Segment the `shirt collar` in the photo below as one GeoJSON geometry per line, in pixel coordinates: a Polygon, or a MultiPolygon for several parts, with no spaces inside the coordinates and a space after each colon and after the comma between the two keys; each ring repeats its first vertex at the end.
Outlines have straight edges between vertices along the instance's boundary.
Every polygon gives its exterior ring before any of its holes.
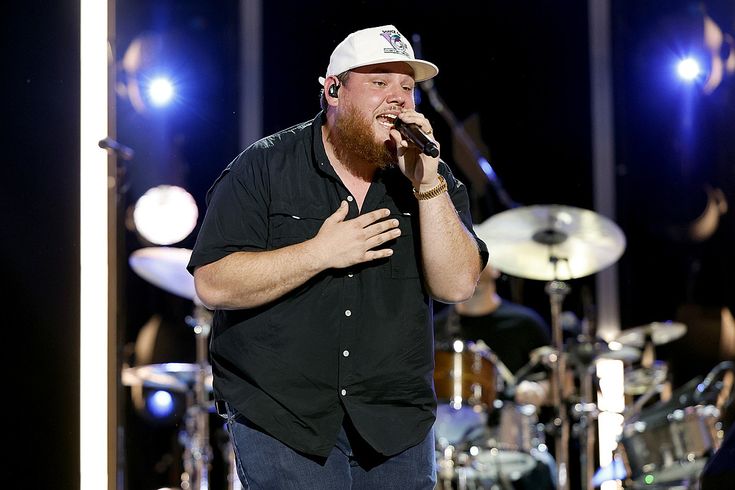
{"type": "Polygon", "coordinates": [[[318,171],[320,171],[335,178],[338,178],[328,158],[322,137],[322,126],[326,124],[326,114],[324,111],[320,111],[312,121],[312,136],[313,140],[312,144],[314,159],[314,164],[318,171]]]}

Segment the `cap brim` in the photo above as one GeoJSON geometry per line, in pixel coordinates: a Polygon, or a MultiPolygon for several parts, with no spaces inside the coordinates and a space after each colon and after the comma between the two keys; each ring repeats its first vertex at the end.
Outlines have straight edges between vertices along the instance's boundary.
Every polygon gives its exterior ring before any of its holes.
{"type": "MultiPolygon", "coordinates": [[[[366,66],[392,62],[402,62],[411,66],[414,71],[414,80],[417,82],[422,82],[430,79],[434,77],[438,74],[439,70],[435,64],[421,60],[397,60],[394,58],[387,58],[382,60],[373,60],[367,63],[355,65],[348,68],[343,71],[347,71],[366,66]]],[[[318,80],[319,84],[323,86],[326,80],[326,77],[319,77],[318,80]]]]}

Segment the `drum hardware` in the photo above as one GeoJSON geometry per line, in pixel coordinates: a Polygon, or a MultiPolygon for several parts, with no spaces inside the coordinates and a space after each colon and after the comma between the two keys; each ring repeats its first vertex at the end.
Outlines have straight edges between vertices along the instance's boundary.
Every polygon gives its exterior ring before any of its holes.
{"type": "Polygon", "coordinates": [[[507,210],[494,215],[475,227],[476,234],[485,241],[492,244],[490,248],[490,262],[499,270],[510,275],[527,279],[547,281],[563,281],[580,278],[596,273],[615,263],[623,253],[626,242],[624,234],[614,222],[590,210],[561,205],[534,205],[507,210]]]}
{"type": "Polygon", "coordinates": [[[562,303],[571,290],[564,281],[583,277],[597,272],[615,263],[623,253],[625,246],[625,236],[615,223],[589,210],[559,205],[535,205],[511,209],[494,215],[475,228],[477,235],[492,246],[490,250],[490,260],[497,269],[507,274],[528,279],[548,281],[545,288],[551,307],[552,345],[556,352],[552,365],[552,401],[556,411],[552,426],[555,443],[555,456],[558,467],[558,490],[569,489],[568,466],[569,422],[564,380],[567,373],[567,354],[564,350],[562,324],[562,303]]]}
{"type": "Polygon", "coordinates": [[[599,338],[591,339],[587,336],[583,335],[578,335],[575,343],[571,344],[568,349],[571,364],[581,366],[592,366],[597,359],[611,359],[623,361],[626,364],[631,364],[639,360],[642,354],[641,350],[634,347],[625,346],[614,341],[608,343],[599,338]]]}
{"type": "Polygon", "coordinates": [[[435,354],[435,382],[438,399],[449,402],[456,409],[463,405],[490,407],[496,395],[496,369],[490,349],[473,342],[464,342],[460,340],[454,340],[450,348],[445,349],[439,348],[435,354]]]}
{"type": "Polygon", "coordinates": [[[227,466],[232,470],[227,473],[227,490],[242,490],[242,483],[235,469],[237,464],[236,457],[232,444],[229,441],[222,449],[222,453],[227,455],[227,466]]]}
{"type": "Polygon", "coordinates": [[[576,368],[576,376],[580,381],[579,391],[580,395],[578,399],[571,404],[570,411],[573,422],[571,430],[573,438],[579,441],[580,453],[580,479],[582,487],[590,490],[594,488],[592,482],[596,467],[595,462],[596,458],[595,449],[597,438],[595,422],[598,420],[599,410],[595,401],[595,361],[602,359],[613,359],[623,361],[626,365],[641,359],[641,351],[637,348],[625,346],[613,342],[607,343],[592,335],[589,322],[584,322],[582,333],[576,337],[576,342],[568,346],[570,364],[576,368]]]}
{"type": "Polygon", "coordinates": [[[498,405],[497,411],[498,417],[498,424],[489,426],[486,440],[474,456],[474,467],[482,477],[493,480],[504,479],[511,481],[517,480],[532,470],[538,464],[532,452],[542,446],[545,442],[542,428],[539,424],[535,405],[520,405],[509,401],[498,405]]]}
{"type": "Polygon", "coordinates": [[[626,387],[633,387],[633,394],[640,395],[636,403],[626,408],[623,427],[612,464],[608,467],[599,469],[592,479],[593,484],[598,485],[607,480],[625,480],[625,488],[667,488],[698,488],[699,479],[708,460],[721,448],[724,437],[721,418],[721,407],[714,403],[730,387],[716,381],[733,369],[733,362],[725,361],[714,367],[706,377],[696,377],[674,391],[668,399],[662,399],[653,405],[644,407],[662,388],[667,373],[666,363],[656,360],[649,369],[640,368],[626,373],[626,387]]]}
{"type": "MultiPolygon", "coordinates": [[[[126,386],[143,386],[151,388],[173,391],[181,393],[187,393],[191,391],[201,368],[197,364],[181,363],[163,363],[161,364],[154,364],[132,367],[124,367],[122,371],[122,383],[126,386]]],[[[211,369],[207,369],[204,374],[204,385],[206,390],[211,391],[212,387],[212,380],[211,369]]]]}
{"type": "Polygon", "coordinates": [[[488,347],[456,339],[449,344],[438,344],[435,353],[434,385],[438,401],[435,429],[436,438],[441,449],[450,445],[465,444],[476,431],[481,431],[487,420],[487,414],[491,410],[498,390],[496,376],[496,359],[488,347]]]}
{"type": "Polygon", "coordinates": [[[543,425],[539,425],[534,406],[519,405],[511,401],[516,380],[506,366],[483,341],[471,342],[455,339],[451,344],[439,343],[436,354],[435,385],[439,401],[435,426],[438,488],[465,489],[513,488],[511,483],[535,468],[538,462],[533,452],[544,450],[543,425]],[[492,390],[478,381],[480,376],[495,376],[492,390]],[[492,391],[492,397],[485,398],[492,391]],[[479,389],[479,394],[472,390],[479,389]]]}
{"type": "Polygon", "coordinates": [[[182,478],[182,490],[209,490],[209,475],[212,458],[212,449],[210,443],[210,432],[209,421],[210,405],[205,386],[205,373],[212,370],[208,360],[208,340],[211,330],[211,312],[199,304],[194,307],[194,315],[186,318],[186,323],[194,329],[196,344],[196,357],[198,369],[193,388],[193,400],[187,412],[191,411],[187,419],[187,429],[186,433],[189,437],[188,444],[184,445],[185,449],[184,453],[185,463],[182,478]]]}
{"type": "Polygon", "coordinates": [[[569,425],[566,402],[564,395],[564,378],[567,372],[566,361],[566,355],[563,349],[563,341],[561,323],[562,304],[565,296],[569,293],[569,288],[563,281],[550,281],[544,289],[549,296],[551,307],[552,333],[552,342],[557,350],[556,362],[552,366],[552,402],[556,410],[552,425],[554,430],[555,448],[554,454],[558,464],[558,489],[563,490],[568,490],[569,486],[568,473],[569,425]]]}
{"type": "Polygon", "coordinates": [[[662,401],[666,401],[671,395],[671,388],[668,379],[668,366],[664,361],[656,359],[656,346],[665,344],[681,338],[686,332],[687,328],[683,323],[668,322],[653,322],[649,324],[623,330],[612,343],[625,347],[642,349],[640,367],[634,368],[626,368],[624,384],[624,392],[627,397],[639,397],[627,407],[623,414],[626,421],[635,417],[654,396],[659,395],[662,401]]]}
{"type": "Polygon", "coordinates": [[[593,324],[585,320],[581,334],[576,337],[576,350],[573,346],[570,350],[577,355],[571,359],[578,361],[574,364],[577,376],[580,381],[580,396],[578,401],[572,405],[571,410],[572,417],[575,421],[572,427],[572,432],[576,439],[580,441],[580,480],[582,487],[591,490],[591,479],[594,472],[596,432],[594,423],[598,418],[599,411],[597,405],[594,401],[595,392],[594,388],[595,372],[595,360],[604,355],[619,354],[619,352],[613,351],[604,343],[593,336],[593,324]]]}
{"type": "Polygon", "coordinates": [[[620,344],[638,348],[643,348],[649,343],[655,346],[666,344],[680,338],[685,335],[687,329],[686,325],[676,322],[667,321],[665,322],[653,322],[649,324],[622,330],[614,340],[620,344]]]}
{"type": "Polygon", "coordinates": [[[211,449],[207,444],[209,432],[208,419],[212,406],[207,397],[212,390],[212,375],[210,366],[203,367],[198,364],[178,363],[165,363],[122,368],[122,384],[128,386],[141,386],[186,394],[186,406],[183,422],[178,439],[184,450],[182,457],[183,472],[181,476],[181,490],[208,489],[208,470],[211,459],[211,449]]]}
{"type": "Polygon", "coordinates": [[[657,359],[656,352],[656,346],[665,344],[680,338],[685,334],[687,329],[683,323],[665,322],[655,322],[637,327],[625,329],[615,338],[614,343],[624,346],[642,349],[640,364],[640,368],[626,371],[624,389],[626,396],[641,395],[632,408],[634,413],[642,408],[651,396],[658,394],[663,401],[670,396],[671,388],[667,380],[668,369],[664,362],[657,359]]]}
{"type": "Polygon", "coordinates": [[[539,426],[535,407],[528,405],[518,405],[512,402],[501,402],[497,401],[493,411],[492,420],[483,429],[483,435],[461,446],[448,445],[437,449],[437,467],[438,489],[514,489],[513,483],[535,469],[538,463],[545,460],[540,453],[545,451],[542,427],[539,426]]]}
{"type": "Polygon", "coordinates": [[[735,372],[735,362],[731,361],[722,361],[714,367],[696,388],[694,394],[694,401],[698,403],[704,402],[707,398],[706,397],[713,389],[717,390],[716,400],[716,405],[721,411],[733,394],[732,385],[732,380],[727,383],[728,375],[730,379],[735,372]],[[718,381],[721,377],[723,381],[718,381]]]}
{"type": "Polygon", "coordinates": [[[193,278],[186,268],[192,252],[188,249],[171,247],[149,247],[135,250],[129,257],[129,263],[132,269],[141,277],[150,283],[172,294],[192,301],[197,304],[202,304],[196,294],[193,278]]]}
{"type": "Polygon", "coordinates": [[[696,480],[708,457],[718,449],[722,440],[719,419],[719,411],[713,406],[696,405],[665,411],[658,410],[646,411],[634,422],[624,424],[620,442],[620,451],[623,457],[630,482],[633,487],[648,485],[653,482],[661,485],[674,483],[687,485],[696,480]]]}
{"type": "Polygon", "coordinates": [[[493,350],[481,339],[475,343],[477,349],[482,350],[490,360],[495,368],[505,386],[504,391],[507,393],[512,393],[518,380],[502,361],[497,356],[493,350]]]}
{"type": "Polygon", "coordinates": [[[665,384],[668,376],[668,366],[664,361],[656,360],[650,368],[643,368],[627,371],[624,376],[624,394],[638,397],[633,403],[628,405],[623,413],[624,421],[632,419],[638,415],[646,404],[656,395],[662,395],[667,388],[665,384]]]}
{"type": "MultiPolygon", "coordinates": [[[[123,369],[122,375],[124,384],[136,383],[183,392],[188,396],[184,422],[179,439],[184,449],[181,490],[208,490],[212,457],[210,438],[209,415],[213,410],[213,405],[209,398],[212,388],[212,369],[209,363],[208,345],[211,328],[212,312],[204,307],[196,294],[193,278],[186,269],[191,253],[189,249],[169,247],[149,247],[134,251],[129,258],[129,265],[138,275],[152,284],[170,293],[192,301],[194,306],[192,315],[186,317],[185,322],[195,332],[196,352],[196,364],[171,363],[167,364],[123,369]]],[[[237,478],[230,457],[229,481],[237,478]]]]}
{"type": "Polygon", "coordinates": [[[668,401],[661,401],[647,408],[634,407],[626,417],[618,446],[618,452],[625,465],[628,479],[627,488],[670,488],[675,485],[687,488],[697,484],[701,473],[709,458],[719,450],[724,438],[720,408],[712,403],[717,396],[710,391],[718,391],[720,395],[727,387],[716,382],[723,374],[733,369],[733,362],[725,361],[714,367],[706,377],[696,377],[676,390],[668,401]]]}

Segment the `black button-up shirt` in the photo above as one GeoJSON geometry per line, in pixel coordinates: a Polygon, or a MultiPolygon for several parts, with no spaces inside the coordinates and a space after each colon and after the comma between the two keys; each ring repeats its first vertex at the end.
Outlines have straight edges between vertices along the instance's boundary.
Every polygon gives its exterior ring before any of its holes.
{"type": "MultiPolygon", "coordinates": [[[[361,211],[329,162],[321,138],[322,113],[313,120],[272,135],[250,146],[227,167],[208,192],[208,206],[188,269],[219,260],[232,252],[272,250],[314,238],[325,219],[345,200],[349,202],[349,219],[378,208],[387,208],[400,223],[401,237],[384,245],[393,249],[393,256],[344,269],[328,269],[277,300],[256,308],[215,312],[210,352],[213,367],[215,396],[227,400],[239,413],[289,446],[306,453],[327,456],[333,446],[346,411],[362,437],[379,453],[393,455],[422,441],[434,422],[433,364],[434,360],[431,301],[422,283],[417,202],[412,193],[410,181],[395,167],[378,172],[370,187],[361,211]]],[[[448,184],[451,197],[467,229],[472,229],[466,189],[442,162],[440,169],[448,184]]],[[[478,248],[485,261],[487,256],[485,245],[478,239],[478,248]]]]}

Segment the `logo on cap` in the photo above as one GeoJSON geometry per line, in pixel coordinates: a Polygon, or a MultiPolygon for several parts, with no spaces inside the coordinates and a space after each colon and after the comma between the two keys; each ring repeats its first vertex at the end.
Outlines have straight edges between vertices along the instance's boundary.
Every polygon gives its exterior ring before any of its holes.
{"type": "Polygon", "coordinates": [[[407,53],[407,45],[403,41],[400,33],[394,30],[385,30],[380,34],[389,42],[392,47],[390,48],[384,48],[385,53],[399,54],[408,57],[410,56],[407,53]]]}

